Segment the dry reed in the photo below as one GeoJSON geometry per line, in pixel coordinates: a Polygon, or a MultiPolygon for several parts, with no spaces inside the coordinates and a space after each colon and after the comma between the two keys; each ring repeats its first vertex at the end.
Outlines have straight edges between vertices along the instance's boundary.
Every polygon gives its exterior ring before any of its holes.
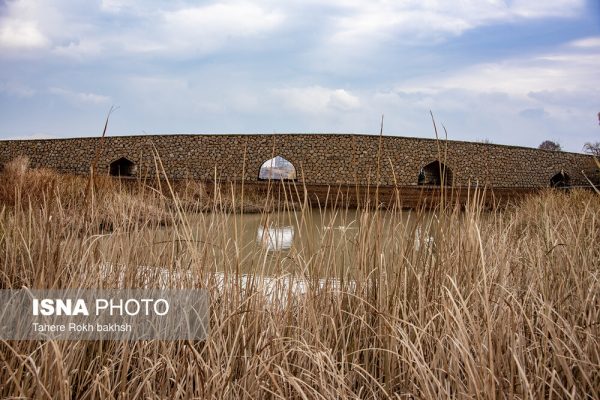
{"type": "MultiPolygon", "coordinates": [[[[238,196],[230,197],[231,206],[219,209],[217,194],[213,212],[190,216],[182,207],[176,191],[157,191],[142,184],[130,189],[113,180],[98,176],[90,206],[94,211],[84,218],[85,179],[11,167],[2,173],[0,217],[0,288],[137,287],[145,285],[207,288],[211,294],[211,333],[201,342],[163,341],[126,342],[0,341],[0,397],[52,399],[323,398],[424,398],[491,398],[600,399],[600,203],[595,193],[547,191],[502,210],[485,212],[477,192],[463,210],[448,205],[431,213],[417,210],[409,221],[399,208],[358,210],[352,222],[347,209],[329,210],[355,229],[336,234],[334,229],[323,229],[317,236],[304,238],[313,222],[307,204],[282,212],[297,221],[299,240],[285,256],[262,249],[245,249],[238,236],[245,228],[243,217],[230,222],[238,196]],[[265,293],[264,275],[286,277],[270,289],[278,292],[277,300],[265,293]],[[291,281],[304,282],[302,293],[292,289],[291,281]]],[[[188,186],[187,201],[195,201],[202,210],[207,198],[203,188],[188,186]]]]}

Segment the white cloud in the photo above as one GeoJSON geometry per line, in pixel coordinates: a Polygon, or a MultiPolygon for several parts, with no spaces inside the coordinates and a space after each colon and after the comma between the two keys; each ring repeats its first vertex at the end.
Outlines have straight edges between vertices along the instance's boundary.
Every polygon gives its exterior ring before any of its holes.
{"type": "Polygon", "coordinates": [[[590,135],[597,135],[596,116],[600,102],[600,76],[597,71],[600,60],[600,53],[591,47],[568,44],[546,54],[539,54],[468,66],[441,74],[414,79],[397,84],[393,90],[375,93],[372,98],[364,101],[374,108],[403,110],[409,129],[420,111],[422,117],[429,110],[433,110],[439,120],[446,122],[451,135],[471,140],[486,138],[502,143],[516,143],[535,146],[545,139],[568,138],[562,142],[568,150],[579,151],[582,143],[590,140],[590,135]]]}
{"type": "Polygon", "coordinates": [[[60,96],[74,103],[78,104],[82,103],[95,104],[104,104],[110,102],[111,98],[107,96],[89,92],[78,92],[62,88],[57,87],[53,87],[49,89],[50,93],[60,96]]]}
{"type": "Polygon", "coordinates": [[[163,25],[159,27],[159,36],[155,38],[157,47],[169,51],[194,51],[204,53],[213,51],[225,45],[233,40],[242,40],[269,32],[281,25],[284,20],[284,16],[281,12],[260,7],[252,3],[246,2],[228,2],[213,4],[201,7],[185,8],[165,13],[163,19],[163,25]]]}
{"type": "Polygon", "coordinates": [[[81,21],[86,17],[79,14],[76,18],[70,18],[67,4],[60,0],[50,2],[42,0],[14,0],[5,3],[0,16],[0,49],[6,50],[1,56],[8,56],[17,58],[28,57],[43,57],[47,55],[46,50],[52,48],[56,43],[67,39],[75,33],[80,34],[81,21]]]}
{"type": "Polygon", "coordinates": [[[360,107],[361,103],[358,97],[343,89],[331,89],[318,86],[278,89],[274,90],[274,94],[278,97],[282,99],[286,107],[303,113],[316,114],[322,114],[333,111],[344,112],[354,110],[360,107]]]}
{"type": "Polygon", "coordinates": [[[101,0],[100,5],[100,9],[105,12],[114,13],[118,13],[136,6],[137,2],[134,0],[101,0]]]}
{"type": "Polygon", "coordinates": [[[585,1],[579,0],[547,0],[543,1],[535,0],[513,0],[510,4],[510,10],[517,16],[527,18],[536,18],[559,17],[572,16],[581,11],[585,4],[585,1]]]}
{"type": "Polygon", "coordinates": [[[36,22],[27,20],[17,19],[7,19],[0,22],[0,48],[5,48],[13,50],[26,49],[33,49],[42,48],[48,45],[49,41],[39,29],[36,22]]]}
{"type": "Polygon", "coordinates": [[[207,5],[189,5],[185,2],[162,2],[131,0],[104,0],[84,6],[64,0],[50,2],[39,0],[18,0],[7,3],[0,25],[0,46],[6,48],[20,48],[37,49],[52,47],[56,55],[83,58],[96,57],[106,53],[135,53],[179,55],[200,55],[212,53],[235,43],[244,48],[250,43],[259,48],[264,45],[263,38],[275,39],[274,33],[305,20],[302,26],[324,35],[320,42],[325,51],[341,52],[346,47],[355,51],[367,51],[392,39],[397,42],[422,44],[438,41],[484,25],[523,19],[554,17],[569,17],[581,13],[585,0],[515,0],[508,2],[497,0],[463,0],[457,3],[444,0],[409,0],[403,1],[381,0],[366,1],[352,0],[333,0],[326,3],[314,0],[279,2],[268,0],[229,0],[212,2],[207,5]],[[107,27],[102,25],[102,13],[129,19],[107,27]],[[314,10],[320,10],[319,24],[312,18],[314,10]]]}
{"type": "Polygon", "coordinates": [[[567,46],[554,53],[523,57],[491,63],[478,64],[434,78],[416,80],[403,87],[403,90],[421,90],[425,88],[432,90],[458,88],[482,92],[489,91],[505,92],[511,95],[526,97],[531,91],[566,90],[578,90],[591,87],[595,88],[600,87],[600,76],[597,72],[597,67],[600,63],[600,53],[594,53],[584,52],[567,46]]]}
{"type": "Polygon", "coordinates": [[[104,0],[101,5],[101,11],[117,14],[123,13],[134,22],[127,26],[119,27],[116,32],[95,30],[91,32],[84,32],[74,41],[60,48],[57,53],[78,56],[98,56],[104,53],[134,55],[138,54],[195,57],[212,53],[233,46],[259,39],[280,27],[286,18],[280,10],[260,5],[260,2],[237,1],[218,2],[203,6],[189,6],[178,3],[162,3],[158,5],[147,5],[136,1],[114,0],[104,0]]]}
{"type": "Polygon", "coordinates": [[[356,1],[335,0],[322,24],[323,36],[314,46],[306,51],[313,70],[344,76],[368,73],[374,73],[374,63],[388,61],[397,62],[401,56],[389,55],[393,52],[423,55],[428,48],[433,52],[426,57],[431,61],[435,62],[434,50],[437,46],[450,41],[468,32],[487,26],[513,24],[517,27],[532,20],[541,20],[545,18],[575,18],[581,15],[585,9],[585,0],[510,1],[492,0],[463,0],[459,1],[433,0],[422,1],[418,0],[394,1],[390,0],[356,1]]]}
{"type": "Polygon", "coordinates": [[[0,92],[4,93],[20,98],[26,98],[31,97],[37,92],[33,88],[18,82],[9,81],[7,82],[0,82],[0,92]]]}
{"type": "Polygon", "coordinates": [[[260,2],[235,1],[218,2],[203,6],[189,6],[178,3],[163,3],[158,6],[151,5],[145,8],[145,4],[134,1],[112,1],[102,2],[102,10],[114,13],[124,13],[132,20],[133,24],[121,27],[115,32],[102,32],[96,31],[82,34],[76,41],[61,49],[62,53],[89,56],[98,56],[106,52],[114,54],[136,55],[140,54],[183,57],[198,57],[219,51],[225,48],[240,47],[244,44],[257,40],[279,28],[285,20],[285,15],[280,10],[260,5],[260,2]]]}
{"type": "Polygon", "coordinates": [[[77,60],[87,60],[93,57],[100,56],[107,46],[109,49],[108,43],[104,43],[93,38],[86,39],[71,41],[66,44],[57,46],[53,48],[52,52],[56,55],[71,58],[77,60]]]}
{"type": "Polygon", "coordinates": [[[228,3],[216,3],[208,6],[179,9],[165,14],[165,20],[169,28],[182,33],[203,34],[209,34],[214,35],[222,31],[226,35],[250,35],[270,30],[280,24],[283,20],[283,15],[277,11],[265,9],[249,2],[230,2],[228,3]]]}
{"type": "MultiPolygon", "coordinates": [[[[105,0],[97,4],[90,3],[87,7],[70,1],[15,0],[6,4],[0,19],[0,49],[27,50],[51,49],[54,55],[72,57],[83,60],[107,55],[114,56],[142,53],[164,55],[198,55],[210,53],[231,45],[256,40],[280,27],[286,18],[281,10],[260,2],[238,0],[217,2],[203,6],[191,6],[181,2],[165,3],[142,2],[131,0],[105,0]],[[121,18],[120,23],[106,25],[107,20],[101,15],[109,13],[112,18],[121,18]]],[[[19,51],[12,52],[11,57],[22,57],[19,51]]],[[[37,52],[39,58],[49,53],[37,52]]]]}
{"type": "Polygon", "coordinates": [[[600,37],[598,36],[592,36],[594,37],[589,37],[577,40],[571,43],[572,47],[585,48],[593,48],[600,49],[600,37]]]}
{"type": "Polygon", "coordinates": [[[145,54],[184,56],[206,55],[227,48],[260,48],[277,42],[276,35],[293,26],[311,30],[301,34],[310,35],[314,33],[320,35],[316,52],[321,55],[371,51],[391,40],[406,44],[425,44],[439,41],[481,26],[524,19],[554,17],[571,17],[579,14],[585,5],[585,0],[514,0],[509,2],[497,0],[463,0],[457,3],[444,0],[372,0],[333,0],[325,3],[315,0],[292,0],[288,2],[278,2],[271,0],[222,0],[203,5],[182,1],[166,2],[131,0],[104,0],[83,6],[71,1],[15,0],[7,4],[4,15],[0,20],[0,48],[54,49],[53,54],[88,59],[104,55],[145,54]],[[121,18],[117,24],[104,25],[107,13],[112,18],[121,18]],[[321,13],[314,19],[316,11],[321,13]]]}
{"type": "Polygon", "coordinates": [[[34,133],[34,134],[18,136],[10,136],[1,138],[0,140],[30,140],[49,139],[54,139],[59,138],[59,136],[43,133],[34,133]]]}
{"type": "Polygon", "coordinates": [[[450,2],[446,0],[436,0],[422,1],[418,0],[400,1],[379,0],[365,2],[361,1],[339,2],[339,6],[343,11],[333,16],[334,32],[331,38],[333,43],[340,45],[356,45],[357,41],[363,45],[372,45],[380,40],[392,37],[396,40],[407,43],[416,43],[434,41],[460,34],[467,30],[490,24],[515,21],[521,19],[556,17],[574,17],[582,11],[585,4],[585,0],[517,0],[510,2],[495,0],[465,0],[458,2],[450,2]]]}
{"type": "Polygon", "coordinates": [[[547,117],[548,113],[542,108],[527,108],[527,109],[520,110],[519,115],[525,118],[533,119],[537,119],[547,117]]]}

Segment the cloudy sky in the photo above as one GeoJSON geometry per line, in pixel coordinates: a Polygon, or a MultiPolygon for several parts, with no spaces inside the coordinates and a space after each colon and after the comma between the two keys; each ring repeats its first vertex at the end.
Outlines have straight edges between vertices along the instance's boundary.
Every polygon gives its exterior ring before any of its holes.
{"type": "Polygon", "coordinates": [[[567,150],[580,151],[584,142],[600,140],[600,0],[363,0],[156,1],[152,0],[0,0],[0,138],[98,136],[110,106],[119,107],[110,120],[109,135],[156,133],[250,133],[303,132],[378,133],[381,114],[385,114],[385,135],[433,137],[429,109],[446,128],[451,139],[535,146],[546,139],[557,141],[567,150]]]}

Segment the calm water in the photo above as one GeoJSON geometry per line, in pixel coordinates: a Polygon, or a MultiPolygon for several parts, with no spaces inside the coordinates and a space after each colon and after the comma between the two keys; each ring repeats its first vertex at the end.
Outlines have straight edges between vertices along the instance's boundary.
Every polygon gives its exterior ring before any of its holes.
{"type": "Polygon", "coordinates": [[[388,246],[403,240],[415,241],[415,236],[421,238],[411,245],[419,247],[422,243],[432,243],[431,229],[432,215],[428,213],[423,220],[417,221],[417,214],[410,212],[389,213],[385,212],[377,214],[353,210],[334,211],[314,209],[308,212],[276,212],[268,214],[248,214],[231,216],[207,215],[192,217],[192,225],[197,228],[194,237],[213,237],[221,249],[225,249],[223,257],[228,258],[236,253],[241,261],[239,267],[242,272],[254,272],[258,269],[268,273],[279,272],[283,269],[289,272],[300,272],[320,275],[331,272],[337,275],[356,264],[357,250],[357,243],[379,236],[383,244],[388,246]],[[334,271],[298,271],[314,265],[321,269],[325,265],[334,271]],[[203,229],[212,218],[216,218],[218,229],[208,230],[203,229]],[[412,230],[418,225],[416,236],[412,230]]]}
{"type": "MultiPolygon", "coordinates": [[[[431,225],[435,218],[431,213],[419,218],[414,212],[378,213],[350,210],[335,211],[314,209],[306,212],[275,212],[267,214],[253,214],[231,215],[218,213],[192,214],[186,216],[187,223],[149,230],[140,234],[116,233],[103,239],[103,252],[115,254],[115,242],[123,246],[123,254],[134,254],[137,265],[184,265],[202,260],[204,267],[216,272],[226,269],[238,271],[242,273],[259,272],[264,275],[291,273],[309,276],[339,276],[344,275],[361,263],[356,257],[362,257],[370,248],[359,250],[359,243],[375,246],[376,241],[382,252],[399,251],[397,245],[418,247],[432,244],[431,225]]],[[[122,263],[114,257],[108,257],[107,263],[122,263]]]]}

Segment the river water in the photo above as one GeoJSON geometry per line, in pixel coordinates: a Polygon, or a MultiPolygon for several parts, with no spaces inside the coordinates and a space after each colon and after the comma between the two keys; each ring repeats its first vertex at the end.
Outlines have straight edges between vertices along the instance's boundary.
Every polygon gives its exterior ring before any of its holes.
{"type": "Polygon", "coordinates": [[[180,221],[171,226],[150,228],[136,232],[115,232],[100,239],[99,252],[104,255],[105,265],[121,265],[130,270],[133,265],[163,271],[174,268],[186,272],[200,267],[203,272],[218,273],[254,274],[266,277],[288,275],[315,278],[331,277],[349,279],[364,275],[369,272],[364,270],[373,265],[372,258],[376,253],[391,260],[396,259],[408,249],[433,248],[435,215],[430,213],[372,211],[309,209],[302,212],[286,211],[258,214],[237,214],[215,213],[188,214],[180,221]]]}

